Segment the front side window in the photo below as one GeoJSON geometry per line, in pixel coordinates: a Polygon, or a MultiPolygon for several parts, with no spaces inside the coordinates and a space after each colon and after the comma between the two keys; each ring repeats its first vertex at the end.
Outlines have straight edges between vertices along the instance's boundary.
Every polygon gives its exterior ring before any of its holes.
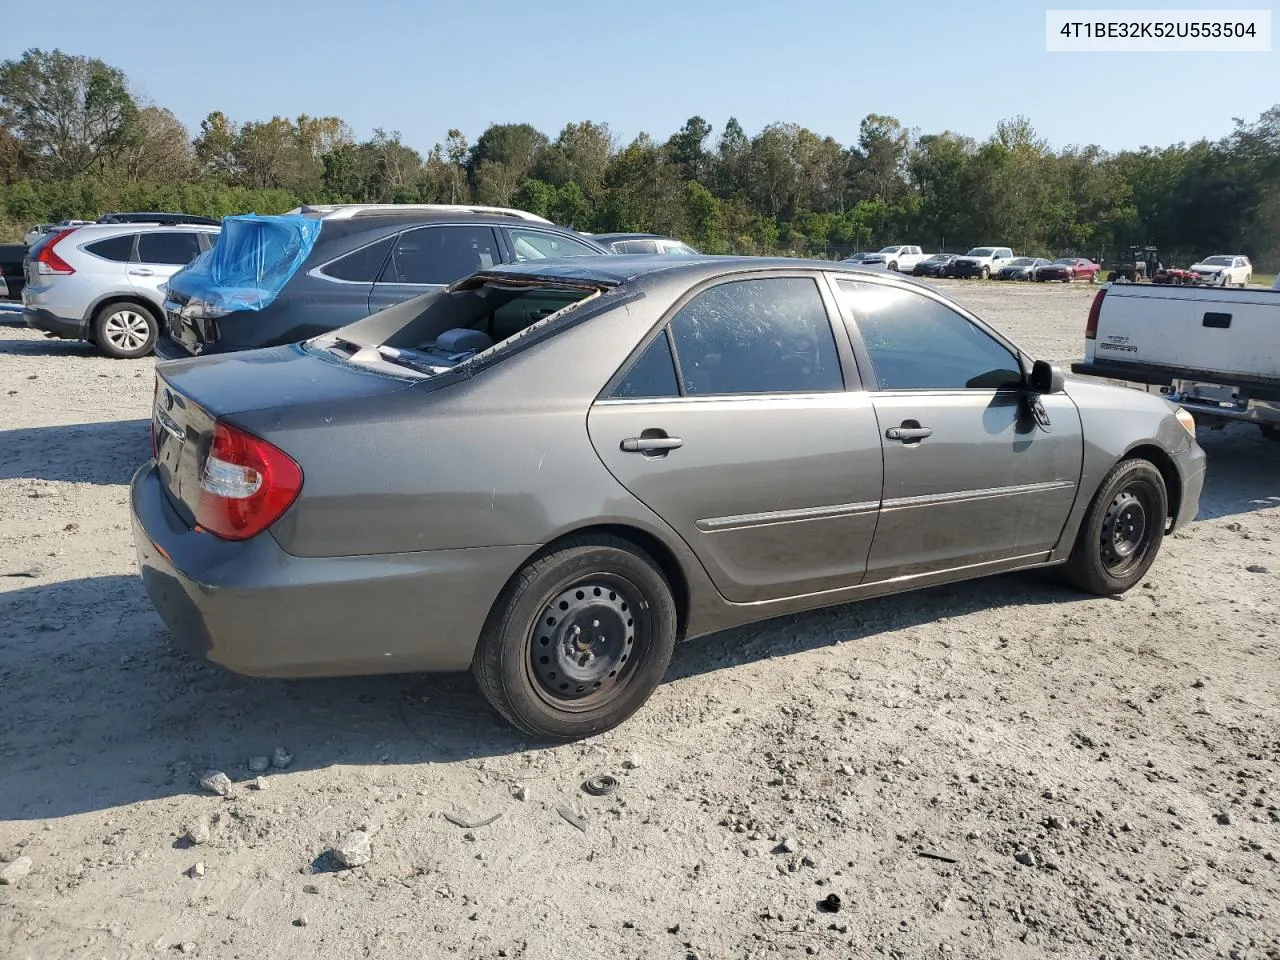
{"type": "Polygon", "coordinates": [[[767,278],[726,282],[701,292],[680,309],[670,323],[686,395],[695,396],[826,392],[843,390],[843,380],[831,325],[816,282],[808,278],[767,278]]]}
{"type": "Polygon", "coordinates": [[[586,244],[560,234],[543,231],[523,229],[508,229],[508,233],[517,263],[532,260],[601,255],[599,251],[586,244]]]}
{"type": "Polygon", "coordinates": [[[839,280],[836,284],[870,356],[879,391],[910,390],[999,389],[1020,387],[1024,378],[1015,355],[978,326],[940,302],[913,291],[855,281],[839,280]]]}
{"type": "Polygon", "coordinates": [[[138,258],[140,262],[150,264],[183,266],[191,262],[201,251],[198,235],[193,232],[142,233],[138,238],[138,258]]]}
{"type": "Polygon", "coordinates": [[[497,261],[495,233],[489,226],[435,226],[407,230],[395,239],[391,256],[378,282],[420,285],[446,285],[478,271],[492,267],[497,261]]]}

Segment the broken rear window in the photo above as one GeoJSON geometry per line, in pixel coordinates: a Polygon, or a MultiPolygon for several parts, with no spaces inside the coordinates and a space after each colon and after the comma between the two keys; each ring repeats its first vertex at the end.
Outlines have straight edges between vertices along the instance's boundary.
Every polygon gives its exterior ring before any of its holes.
{"type": "Polygon", "coordinates": [[[483,355],[490,355],[547,326],[559,317],[600,295],[600,288],[587,285],[488,280],[467,282],[463,287],[433,293],[396,305],[339,330],[327,341],[327,349],[355,362],[381,362],[404,367],[426,375],[434,375],[457,367],[483,355]]]}

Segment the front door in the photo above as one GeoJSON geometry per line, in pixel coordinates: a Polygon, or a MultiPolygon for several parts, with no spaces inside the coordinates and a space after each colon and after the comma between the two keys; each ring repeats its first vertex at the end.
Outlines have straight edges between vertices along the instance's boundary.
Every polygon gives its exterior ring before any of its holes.
{"type": "Polygon", "coordinates": [[[835,281],[857,350],[874,375],[872,402],[884,442],[884,489],[882,509],[868,563],[867,582],[913,576],[1019,558],[1040,558],[1057,544],[1075,497],[1084,453],[1079,413],[1066,393],[1040,397],[1050,422],[1043,428],[1028,411],[1020,363],[1014,353],[992,334],[942,301],[923,292],[864,281],[835,281]]]}
{"type": "Polygon", "coordinates": [[[588,415],[588,430],[599,456],[621,484],[671,526],[694,550],[723,596],[734,602],[760,601],[854,585],[862,581],[875,528],[882,483],[881,446],[875,415],[866,392],[846,391],[845,372],[854,377],[851,350],[837,346],[827,308],[835,306],[811,274],[721,282],[694,295],[647,343],[588,415]]]}

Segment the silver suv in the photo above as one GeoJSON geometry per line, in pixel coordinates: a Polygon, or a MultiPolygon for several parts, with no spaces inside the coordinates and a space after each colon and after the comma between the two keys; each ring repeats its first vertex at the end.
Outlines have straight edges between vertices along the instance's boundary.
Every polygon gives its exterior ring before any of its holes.
{"type": "Polygon", "coordinates": [[[25,267],[27,281],[23,291],[23,316],[28,325],[55,337],[92,341],[104,355],[116,358],[136,358],[151,354],[163,319],[163,284],[182,267],[216,243],[220,227],[196,223],[169,224],[132,222],[88,225],[52,231],[30,249],[25,267]]]}

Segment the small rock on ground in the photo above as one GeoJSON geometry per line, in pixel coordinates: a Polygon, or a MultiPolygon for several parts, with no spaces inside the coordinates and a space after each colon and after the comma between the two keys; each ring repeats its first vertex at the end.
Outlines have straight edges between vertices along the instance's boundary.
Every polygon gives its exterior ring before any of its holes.
{"type": "Polygon", "coordinates": [[[358,867],[370,862],[372,858],[371,842],[368,833],[358,830],[348,834],[333,849],[334,857],[341,866],[348,868],[358,867]]]}
{"type": "Polygon", "coordinates": [[[33,863],[31,857],[21,856],[0,868],[0,884],[11,885],[26,877],[30,873],[33,863]]]}
{"type": "Polygon", "coordinates": [[[293,757],[284,747],[278,745],[273,752],[271,759],[271,766],[277,769],[285,769],[291,764],[293,757]]]}
{"type": "Polygon", "coordinates": [[[204,862],[197,862],[189,869],[188,874],[192,879],[197,879],[205,876],[206,870],[204,862]]]}
{"type": "Polygon", "coordinates": [[[195,845],[201,845],[207,842],[210,837],[210,824],[208,818],[203,816],[188,824],[184,831],[184,838],[189,842],[195,845]]]}
{"type": "Polygon", "coordinates": [[[209,771],[200,779],[200,787],[208,792],[224,797],[228,796],[231,792],[233,784],[229,777],[222,771],[209,771]]]}

